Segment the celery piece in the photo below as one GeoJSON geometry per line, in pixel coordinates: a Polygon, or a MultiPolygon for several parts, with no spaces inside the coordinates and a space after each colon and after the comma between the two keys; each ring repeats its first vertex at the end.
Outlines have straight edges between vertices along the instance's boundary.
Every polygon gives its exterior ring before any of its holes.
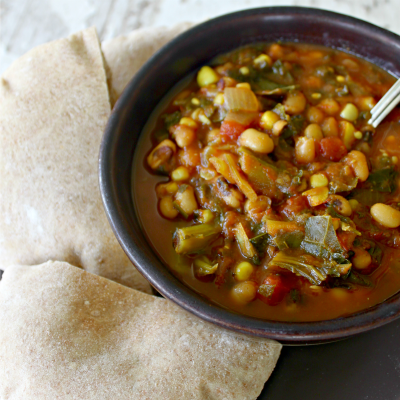
{"type": "Polygon", "coordinates": [[[254,247],[250,241],[241,223],[238,223],[235,227],[235,237],[239,245],[241,251],[243,255],[244,256],[251,259],[259,257],[254,247]]]}
{"type": "Polygon", "coordinates": [[[217,271],[218,267],[218,263],[212,264],[210,264],[208,259],[207,258],[203,256],[204,257],[196,258],[194,262],[194,266],[196,270],[197,275],[202,276],[213,274],[217,271]]]}
{"type": "Polygon", "coordinates": [[[208,224],[201,224],[197,225],[193,225],[188,227],[178,228],[175,231],[173,237],[173,245],[176,253],[181,254],[188,254],[195,253],[202,249],[218,236],[221,231],[221,227],[208,224]]]}
{"type": "Polygon", "coordinates": [[[188,214],[184,211],[176,201],[173,202],[173,207],[186,219],[188,218],[188,214]]]}
{"type": "Polygon", "coordinates": [[[233,158],[231,154],[225,154],[224,157],[227,164],[229,168],[230,173],[236,184],[240,190],[248,199],[253,200],[257,200],[257,195],[256,193],[247,180],[240,173],[233,158]]]}

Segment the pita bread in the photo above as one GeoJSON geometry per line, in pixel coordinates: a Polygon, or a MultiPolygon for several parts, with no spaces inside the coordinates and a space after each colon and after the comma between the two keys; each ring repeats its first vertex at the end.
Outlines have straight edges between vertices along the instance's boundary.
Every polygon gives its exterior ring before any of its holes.
{"type": "Polygon", "coordinates": [[[95,28],[91,28],[62,39],[37,47],[16,61],[0,79],[0,168],[2,175],[0,182],[0,269],[15,263],[31,265],[53,259],[68,261],[89,271],[150,293],[150,286],[129,261],[114,236],[103,209],[98,184],[98,153],[102,135],[111,110],[102,55],[95,28]]]}
{"type": "Polygon", "coordinates": [[[96,399],[175,400],[215,400],[256,399],[273,369],[279,356],[281,345],[275,341],[236,334],[200,320],[165,299],[147,295],[86,272],[62,262],[48,262],[39,266],[29,267],[15,266],[7,269],[0,284],[0,340],[2,347],[0,359],[0,398],[12,400],[96,399]]]}
{"type": "Polygon", "coordinates": [[[111,40],[103,42],[101,45],[109,75],[109,86],[112,106],[121,94],[127,84],[146,61],[159,49],[176,36],[192,26],[190,23],[182,23],[171,28],[162,27],[158,28],[148,28],[136,30],[125,36],[120,36],[111,40]]]}

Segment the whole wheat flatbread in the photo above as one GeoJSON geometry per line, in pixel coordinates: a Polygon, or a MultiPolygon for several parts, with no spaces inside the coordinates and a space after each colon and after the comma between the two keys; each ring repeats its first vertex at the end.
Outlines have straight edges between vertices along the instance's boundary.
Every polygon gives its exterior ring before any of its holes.
{"type": "Polygon", "coordinates": [[[37,47],[16,61],[0,79],[0,170],[2,174],[0,181],[0,269],[5,269],[8,265],[18,263],[30,265],[41,263],[51,259],[68,261],[87,270],[149,293],[151,287],[131,264],[115,238],[106,218],[103,208],[98,185],[98,152],[104,128],[110,113],[109,97],[101,50],[95,29],[91,28],[62,39],[37,47]]]}
{"type": "Polygon", "coordinates": [[[170,28],[163,27],[157,28],[147,28],[136,30],[128,35],[123,35],[105,42],[101,45],[104,56],[109,78],[109,84],[111,103],[114,104],[124,89],[127,84],[146,61],[158,50],[164,45],[176,36],[189,28],[193,25],[189,23],[182,23],[170,28]]]}
{"type": "Polygon", "coordinates": [[[281,345],[274,341],[235,334],[198,319],[167,300],[144,294],[60,262],[48,262],[39,266],[29,267],[15,266],[7,269],[0,284],[0,377],[0,398],[11,400],[99,399],[172,400],[239,400],[256,399],[273,369],[279,356],[281,345]]]}

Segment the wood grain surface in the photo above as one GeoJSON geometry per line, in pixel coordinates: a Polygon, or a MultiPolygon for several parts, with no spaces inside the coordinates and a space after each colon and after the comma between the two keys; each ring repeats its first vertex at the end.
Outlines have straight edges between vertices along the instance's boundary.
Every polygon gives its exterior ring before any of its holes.
{"type": "Polygon", "coordinates": [[[170,26],[182,21],[199,22],[226,13],[248,8],[278,5],[292,5],[327,9],[363,19],[400,34],[400,25],[397,18],[400,13],[400,0],[394,0],[241,0],[0,0],[0,74],[4,71],[15,59],[36,45],[66,36],[76,31],[93,25],[97,27],[101,40],[109,39],[142,27],[170,26]]]}

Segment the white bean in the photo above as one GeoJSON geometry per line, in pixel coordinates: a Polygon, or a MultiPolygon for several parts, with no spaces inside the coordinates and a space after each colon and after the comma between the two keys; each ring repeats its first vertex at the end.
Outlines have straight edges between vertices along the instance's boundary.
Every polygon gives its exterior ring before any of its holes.
{"type": "Polygon", "coordinates": [[[370,212],[374,220],[388,228],[396,228],[400,226],[400,211],[399,211],[388,205],[380,203],[376,203],[371,207],[370,212]]]}
{"type": "Polygon", "coordinates": [[[271,138],[266,134],[251,128],[244,131],[240,136],[238,142],[240,146],[246,147],[256,152],[267,154],[273,151],[274,147],[274,144],[271,138]]]}

